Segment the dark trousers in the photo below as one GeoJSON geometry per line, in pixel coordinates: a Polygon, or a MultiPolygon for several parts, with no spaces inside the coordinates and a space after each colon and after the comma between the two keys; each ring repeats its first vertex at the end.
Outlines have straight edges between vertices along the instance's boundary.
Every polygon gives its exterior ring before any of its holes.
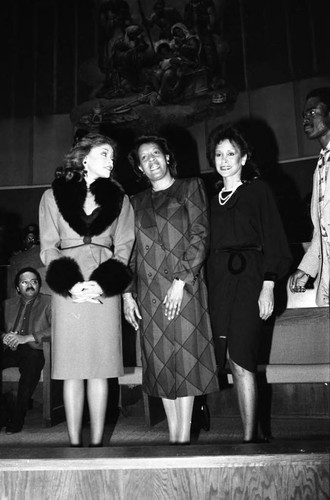
{"type": "Polygon", "coordinates": [[[1,358],[1,369],[12,367],[18,367],[21,376],[18,385],[17,399],[15,407],[14,420],[24,418],[25,413],[29,406],[29,403],[33,393],[39,381],[42,370],[45,362],[43,352],[42,350],[32,348],[28,345],[24,344],[18,346],[17,350],[13,351],[8,348],[3,350],[1,358]]]}

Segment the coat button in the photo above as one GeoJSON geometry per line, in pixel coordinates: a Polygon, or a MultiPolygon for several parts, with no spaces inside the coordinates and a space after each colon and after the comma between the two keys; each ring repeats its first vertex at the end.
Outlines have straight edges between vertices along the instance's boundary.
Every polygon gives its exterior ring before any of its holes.
{"type": "Polygon", "coordinates": [[[152,277],[152,273],[150,271],[148,274],[148,277],[152,277]]]}
{"type": "Polygon", "coordinates": [[[166,268],[164,271],[164,274],[168,274],[168,270],[166,268]]]}
{"type": "Polygon", "coordinates": [[[83,241],[84,244],[90,244],[92,240],[93,239],[89,236],[84,236],[83,241]]]}
{"type": "Polygon", "coordinates": [[[145,248],[147,250],[149,250],[149,245],[146,245],[145,248]]]}
{"type": "Polygon", "coordinates": [[[155,304],[156,303],[156,299],[152,299],[152,303],[155,304]]]}

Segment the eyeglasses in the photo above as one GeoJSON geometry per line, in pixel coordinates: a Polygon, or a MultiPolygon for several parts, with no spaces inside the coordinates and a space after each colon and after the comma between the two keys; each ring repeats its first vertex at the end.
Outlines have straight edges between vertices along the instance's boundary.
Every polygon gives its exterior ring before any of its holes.
{"type": "Polygon", "coordinates": [[[39,281],[37,279],[34,279],[30,280],[24,280],[19,282],[19,284],[23,286],[23,287],[27,287],[30,284],[35,286],[39,284],[39,281]]]}
{"type": "Polygon", "coordinates": [[[312,118],[321,113],[320,112],[318,109],[314,108],[312,108],[302,113],[302,119],[304,120],[308,118],[312,118]]]}

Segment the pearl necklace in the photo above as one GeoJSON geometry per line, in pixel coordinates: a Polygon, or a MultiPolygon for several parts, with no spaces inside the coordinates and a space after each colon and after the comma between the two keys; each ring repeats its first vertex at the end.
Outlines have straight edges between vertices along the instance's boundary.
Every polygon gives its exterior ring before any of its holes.
{"type": "Polygon", "coordinates": [[[219,203],[221,206],[225,205],[228,201],[233,195],[239,186],[242,185],[242,182],[240,182],[231,190],[229,190],[224,187],[221,190],[219,194],[219,203]],[[224,196],[223,197],[223,192],[226,192],[227,190],[228,194],[224,196]]]}

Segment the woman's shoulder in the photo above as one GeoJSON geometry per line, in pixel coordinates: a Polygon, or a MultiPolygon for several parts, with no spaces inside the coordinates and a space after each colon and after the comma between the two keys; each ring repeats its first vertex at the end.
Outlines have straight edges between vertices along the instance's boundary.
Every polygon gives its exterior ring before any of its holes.
{"type": "Polygon", "coordinates": [[[42,195],[42,199],[46,201],[52,201],[54,198],[53,188],[49,188],[45,190],[42,195]]]}
{"type": "Polygon", "coordinates": [[[245,188],[249,188],[247,189],[252,192],[257,193],[263,194],[270,191],[270,189],[268,185],[263,179],[259,178],[258,179],[254,179],[250,181],[246,181],[244,184],[245,188]]]}
{"type": "Polygon", "coordinates": [[[204,185],[204,180],[198,177],[189,177],[187,178],[178,178],[176,179],[178,183],[185,186],[189,186],[204,185]]]}
{"type": "Polygon", "coordinates": [[[205,191],[205,187],[203,179],[202,179],[198,177],[192,177],[188,178],[177,178],[175,183],[177,190],[178,191],[182,192],[184,194],[189,195],[197,191],[205,191]]]}
{"type": "Polygon", "coordinates": [[[136,202],[138,200],[142,199],[151,192],[151,187],[146,188],[130,196],[130,199],[132,203],[136,202]]]}

